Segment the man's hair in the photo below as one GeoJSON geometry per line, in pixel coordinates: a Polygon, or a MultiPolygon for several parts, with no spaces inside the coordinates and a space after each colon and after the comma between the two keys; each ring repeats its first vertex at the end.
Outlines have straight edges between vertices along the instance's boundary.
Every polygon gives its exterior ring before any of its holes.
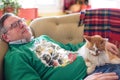
{"type": "Polygon", "coordinates": [[[0,37],[1,39],[1,35],[4,33],[2,33],[2,29],[4,26],[4,22],[9,16],[13,16],[15,14],[11,13],[6,13],[2,15],[0,19],[0,37]]]}

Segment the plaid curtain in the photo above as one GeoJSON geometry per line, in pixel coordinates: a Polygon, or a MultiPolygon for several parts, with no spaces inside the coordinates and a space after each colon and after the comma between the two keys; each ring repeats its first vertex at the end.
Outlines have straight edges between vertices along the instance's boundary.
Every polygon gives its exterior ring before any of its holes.
{"type": "Polygon", "coordinates": [[[115,44],[120,48],[120,9],[106,8],[100,8],[102,9],[97,9],[85,10],[87,11],[83,14],[85,15],[84,20],[83,22],[85,26],[84,33],[85,35],[89,35],[91,36],[97,34],[103,36],[101,37],[109,38],[109,41],[115,44]]]}

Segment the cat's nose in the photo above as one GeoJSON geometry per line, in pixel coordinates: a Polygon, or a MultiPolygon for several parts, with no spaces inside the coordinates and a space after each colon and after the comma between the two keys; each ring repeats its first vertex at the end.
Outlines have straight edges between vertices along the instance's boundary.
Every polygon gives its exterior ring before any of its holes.
{"type": "Polygon", "coordinates": [[[96,53],[98,54],[102,53],[98,50],[96,50],[96,53]]]}
{"type": "Polygon", "coordinates": [[[94,51],[97,53],[98,53],[98,50],[94,51]]]}

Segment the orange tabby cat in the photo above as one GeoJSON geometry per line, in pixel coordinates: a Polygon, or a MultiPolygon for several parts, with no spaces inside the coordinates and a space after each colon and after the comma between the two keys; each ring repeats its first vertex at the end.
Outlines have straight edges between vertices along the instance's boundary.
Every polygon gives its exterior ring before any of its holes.
{"type": "Polygon", "coordinates": [[[86,41],[86,43],[79,51],[79,55],[82,56],[85,60],[85,62],[88,68],[87,67],[87,72],[88,74],[92,73],[95,69],[96,66],[101,66],[107,64],[105,63],[119,64],[120,62],[120,58],[118,57],[114,54],[113,54],[106,49],[105,46],[105,45],[107,41],[106,39],[101,37],[102,36],[96,35],[92,36],[86,36],[84,37],[86,41]]]}

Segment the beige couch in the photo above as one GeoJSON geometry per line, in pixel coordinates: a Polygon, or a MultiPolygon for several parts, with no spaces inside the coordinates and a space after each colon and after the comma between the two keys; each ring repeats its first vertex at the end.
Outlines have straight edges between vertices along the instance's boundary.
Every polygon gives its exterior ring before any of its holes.
{"type": "MultiPolygon", "coordinates": [[[[41,17],[36,19],[31,22],[30,27],[32,28],[33,32],[33,33],[35,36],[36,37],[37,37],[43,34],[49,35],[49,36],[58,41],[62,42],[66,44],[66,43],[70,43],[77,44],[78,42],[82,42],[83,40],[83,31],[84,27],[82,26],[78,26],[80,13],[79,15],[79,13],[75,13],[73,14],[65,15],[57,17],[58,16],[48,17],[41,17]]],[[[3,80],[3,58],[8,48],[7,44],[2,41],[0,41],[0,80],[3,80]]]]}

